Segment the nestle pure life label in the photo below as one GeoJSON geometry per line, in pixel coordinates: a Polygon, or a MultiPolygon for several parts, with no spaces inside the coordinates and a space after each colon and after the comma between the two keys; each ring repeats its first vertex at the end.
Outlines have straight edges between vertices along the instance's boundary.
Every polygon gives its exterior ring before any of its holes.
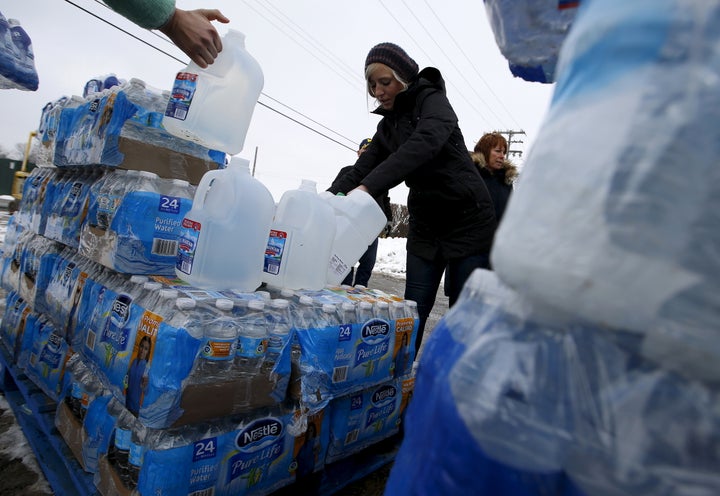
{"type": "Polygon", "coordinates": [[[301,366],[304,375],[302,384],[303,398],[309,405],[322,406],[330,399],[386,381],[393,377],[393,354],[395,338],[392,325],[386,320],[379,318],[372,318],[364,322],[333,325],[320,329],[298,329],[297,333],[302,348],[301,366]],[[322,400],[318,403],[318,393],[322,400]]]}
{"type": "MultiPolygon", "coordinates": [[[[148,449],[145,454],[137,488],[140,494],[166,495],[171,496],[181,494],[211,494],[218,496],[268,494],[274,490],[290,483],[295,479],[296,464],[294,449],[297,438],[290,433],[288,428],[295,418],[291,412],[283,415],[270,415],[252,420],[231,431],[217,433],[176,448],[163,450],[148,449]]],[[[329,431],[326,425],[323,431],[329,431]]]]}
{"type": "Polygon", "coordinates": [[[331,401],[329,409],[331,417],[330,430],[330,442],[327,455],[327,461],[331,462],[345,457],[398,432],[403,413],[412,395],[414,384],[414,378],[407,376],[405,378],[395,379],[373,387],[331,401]]]}

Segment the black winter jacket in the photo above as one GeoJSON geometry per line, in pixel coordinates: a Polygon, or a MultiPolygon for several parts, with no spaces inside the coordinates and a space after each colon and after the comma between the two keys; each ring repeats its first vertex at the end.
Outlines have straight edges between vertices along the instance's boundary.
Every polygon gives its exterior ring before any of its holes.
{"type": "Polygon", "coordinates": [[[439,253],[446,259],[489,253],[496,225],[493,207],[487,190],[477,168],[471,160],[454,112],[445,94],[445,84],[439,71],[434,68],[424,68],[406,90],[397,95],[392,110],[376,109],[375,113],[383,116],[368,148],[358,159],[353,168],[328,190],[334,193],[341,192],[346,193],[361,184],[367,187],[373,197],[405,181],[409,189],[408,204],[409,217],[408,252],[429,260],[439,253]]]}
{"type": "Polygon", "coordinates": [[[496,218],[499,224],[502,218],[513,189],[513,183],[518,174],[516,166],[506,159],[503,164],[503,168],[499,170],[492,170],[487,165],[484,156],[480,153],[472,153],[471,158],[478,168],[487,188],[494,206],[496,218]]]}

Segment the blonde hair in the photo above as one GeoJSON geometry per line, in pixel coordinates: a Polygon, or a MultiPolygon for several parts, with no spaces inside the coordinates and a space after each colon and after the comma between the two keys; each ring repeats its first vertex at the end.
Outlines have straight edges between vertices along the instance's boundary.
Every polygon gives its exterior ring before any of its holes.
{"type": "Polygon", "coordinates": [[[376,98],[372,91],[370,87],[370,82],[369,80],[372,73],[380,66],[388,67],[391,71],[393,76],[403,87],[403,91],[407,90],[409,83],[400,77],[395,70],[384,64],[378,63],[371,63],[366,67],[365,71],[365,75],[366,85],[368,93],[371,97],[376,98]]]}

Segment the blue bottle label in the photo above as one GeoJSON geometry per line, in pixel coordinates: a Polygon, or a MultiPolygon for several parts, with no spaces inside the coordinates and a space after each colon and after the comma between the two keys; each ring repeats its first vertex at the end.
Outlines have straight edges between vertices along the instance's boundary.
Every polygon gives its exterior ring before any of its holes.
{"type": "Polygon", "coordinates": [[[271,230],[265,254],[264,268],[264,272],[274,275],[279,274],[282,263],[282,259],[288,236],[287,232],[276,230],[271,230]]]}
{"type": "Polygon", "coordinates": [[[165,115],[179,120],[185,120],[187,116],[193,97],[197,87],[197,81],[198,75],[193,73],[179,72],[176,77],[172,92],[166,108],[165,115]]]}
{"type": "Polygon", "coordinates": [[[196,251],[201,230],[201,223],[185,218],[182,222],[182,227],[178,239],[178,244],[176,264],[176,268],[180,271],[188,275],[192,274],[192,270],[194,258],[196,251]]]}

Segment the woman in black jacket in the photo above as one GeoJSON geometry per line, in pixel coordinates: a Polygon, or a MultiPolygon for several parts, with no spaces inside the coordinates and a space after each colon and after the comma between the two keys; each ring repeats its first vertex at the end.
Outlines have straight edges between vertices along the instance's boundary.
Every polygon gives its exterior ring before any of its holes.
{"type": "Polygon", "coordinates": [[[370,50],[365,63],[365,73],[368,92],[381,105],[373,112],[383,117],[369,146],[353,166],[329,191],[346,193],[356,187],[375,196],[405,181],[408,188],[409,232],[408,236],[405,299],[417,301],[421,324],[414,348],[419,350],[425,323],[432,309],[441,278],[445,271],[450,306],[456,301],[467,278],[475,268],[489,266],[489,253],[496,225],[492,202],[478,170],[471,160],[454,111],[446,96],[444,80],[437,69],[429,67],[419,72],[417,64],[398,46],[391,43],[381,43],[370,50]]]}
{"type": "Polygon", "coordinates": [[[513,184],[518,175],[517,167],[506,158],[507,148],[507,140],[499,133],[486,133],[478,140],[471,157],[478,168],[492,199],[498,224],[500,223],[513,189],[513,184]]]}

